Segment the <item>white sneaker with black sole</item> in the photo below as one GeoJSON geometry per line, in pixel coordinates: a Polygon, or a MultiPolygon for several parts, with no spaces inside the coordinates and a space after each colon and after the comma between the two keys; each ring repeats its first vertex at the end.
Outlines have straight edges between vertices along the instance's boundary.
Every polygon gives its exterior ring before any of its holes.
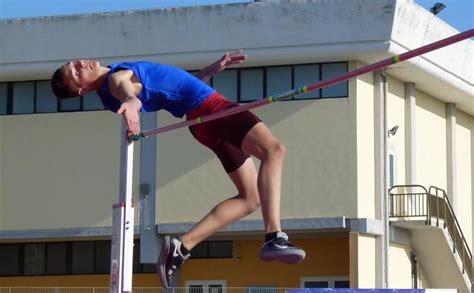
{"type": "Polygon", "coordinates": [[[273,261],[280,261],[289,264],[294,264],[302,261],[305,257],[305,251],[301,248],[293,246],[288,240],[288,235],[283,232],[277,232],[276,237],[270,240],[265,242],[260,251],[259,255],[260,259],[266,262],[273,261]]]}

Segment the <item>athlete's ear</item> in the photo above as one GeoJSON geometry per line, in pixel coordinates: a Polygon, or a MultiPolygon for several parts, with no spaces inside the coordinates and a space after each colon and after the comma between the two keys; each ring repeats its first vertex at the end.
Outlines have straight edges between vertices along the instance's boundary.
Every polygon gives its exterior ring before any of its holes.
{"type": "Polygon", "coordinates": [[[82,96],[89,92],[89,87],[87,86],[82,87],[78,88],[78,95],[81,96],[82,96]]]}

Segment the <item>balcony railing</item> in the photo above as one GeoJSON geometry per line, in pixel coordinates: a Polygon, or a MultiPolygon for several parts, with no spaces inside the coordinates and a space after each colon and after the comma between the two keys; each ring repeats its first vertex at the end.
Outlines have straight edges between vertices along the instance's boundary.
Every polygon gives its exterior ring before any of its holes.
{"type": "Polygon", "coordinates": [[[445,191],[432,185],[428,190],[420,185],[398,185],[392,187],[389,191],[390,206],[389,207],[389,217],[405,220],[413,220],[424,219],[426,224],[430,225],[435,221],[437,228],[442,223],[444,228],[448,230],[449,234],[453,240],[453,253],[458,253],[463,265],[463,273],[467,274],[472,283],[472,254],[460,226],[450,202],[445,191]]]}
{"type": "MultiPolygon", "coordinates": [[[[202,287],[192,287],[167,288],[157,287],[135,287],[132,289],[132,293],[284,293],[289,290],[294,290],[298,288],[257,287],[214,287],[210,286],[202,287]]],[[[0,293],[108,293],[110,288],[102,287],[0,287],[0,293]]]]}

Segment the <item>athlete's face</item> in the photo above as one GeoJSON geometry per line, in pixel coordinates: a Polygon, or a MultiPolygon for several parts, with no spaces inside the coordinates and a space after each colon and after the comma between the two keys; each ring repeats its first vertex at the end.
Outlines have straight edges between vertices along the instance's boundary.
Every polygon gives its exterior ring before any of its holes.
{"type": "Polygon", "coordinates": [[[92,84],[99,78],[101,73],[100,68],[100,63],[95,60],[74,60],[67,63],[63,65],[63,76],[65,83],[73,88],[77,89],[79,95],[83,95],[92,89],[91,88],[92,84]]]}

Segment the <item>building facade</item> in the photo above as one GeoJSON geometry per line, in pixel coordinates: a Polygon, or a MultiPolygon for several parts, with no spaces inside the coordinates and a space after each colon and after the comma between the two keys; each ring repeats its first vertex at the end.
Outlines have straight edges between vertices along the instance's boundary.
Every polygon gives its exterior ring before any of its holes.
{"type": "MultiPolygon", "coordinates": [[[[244,48],[249,60],[215,76],[209,83],[233,101],[244,103],[343,73],[459,33],[411,0],[351,1],[275,1],[181,8],[7,20],[0,21],[0,31],[9,41],[0,43],[0,230],[0,287],[108,287],[112,206],[117,201],[119,182],[120,117],[104,110],[95,94],[58,103],[48,87],[53,70],[70,59],[91,58],[106,64],[122,61],[146,60],[176,65],[192,72],[219,58],[226,51],[244,48]]],[[[294,266],[258,261],[258,251],[264,238],[260,211],[229,227],[197,247],[175,281],[178,287],[201,288],[247,287],[256,290],[263,287],[444,288],[471,289],[472,269],[474,162],[474,102],[473,41],[467,40],[382,70],[254,111],[288,148],[283,178],[282,224],[295,244],[307,250],[307,260],[294,266]]],[[[194,141],[186,128],[141,141],[135,155],[136,241],[134,251],[134,287],[161,287],[153,268],[160,235],[183,233],[219,202],[237,193],[214,155],[194,141]]],[[[154,128],[177,122],[169,113],[161,112],[142,115],[144,129],[154,128]]]]}

